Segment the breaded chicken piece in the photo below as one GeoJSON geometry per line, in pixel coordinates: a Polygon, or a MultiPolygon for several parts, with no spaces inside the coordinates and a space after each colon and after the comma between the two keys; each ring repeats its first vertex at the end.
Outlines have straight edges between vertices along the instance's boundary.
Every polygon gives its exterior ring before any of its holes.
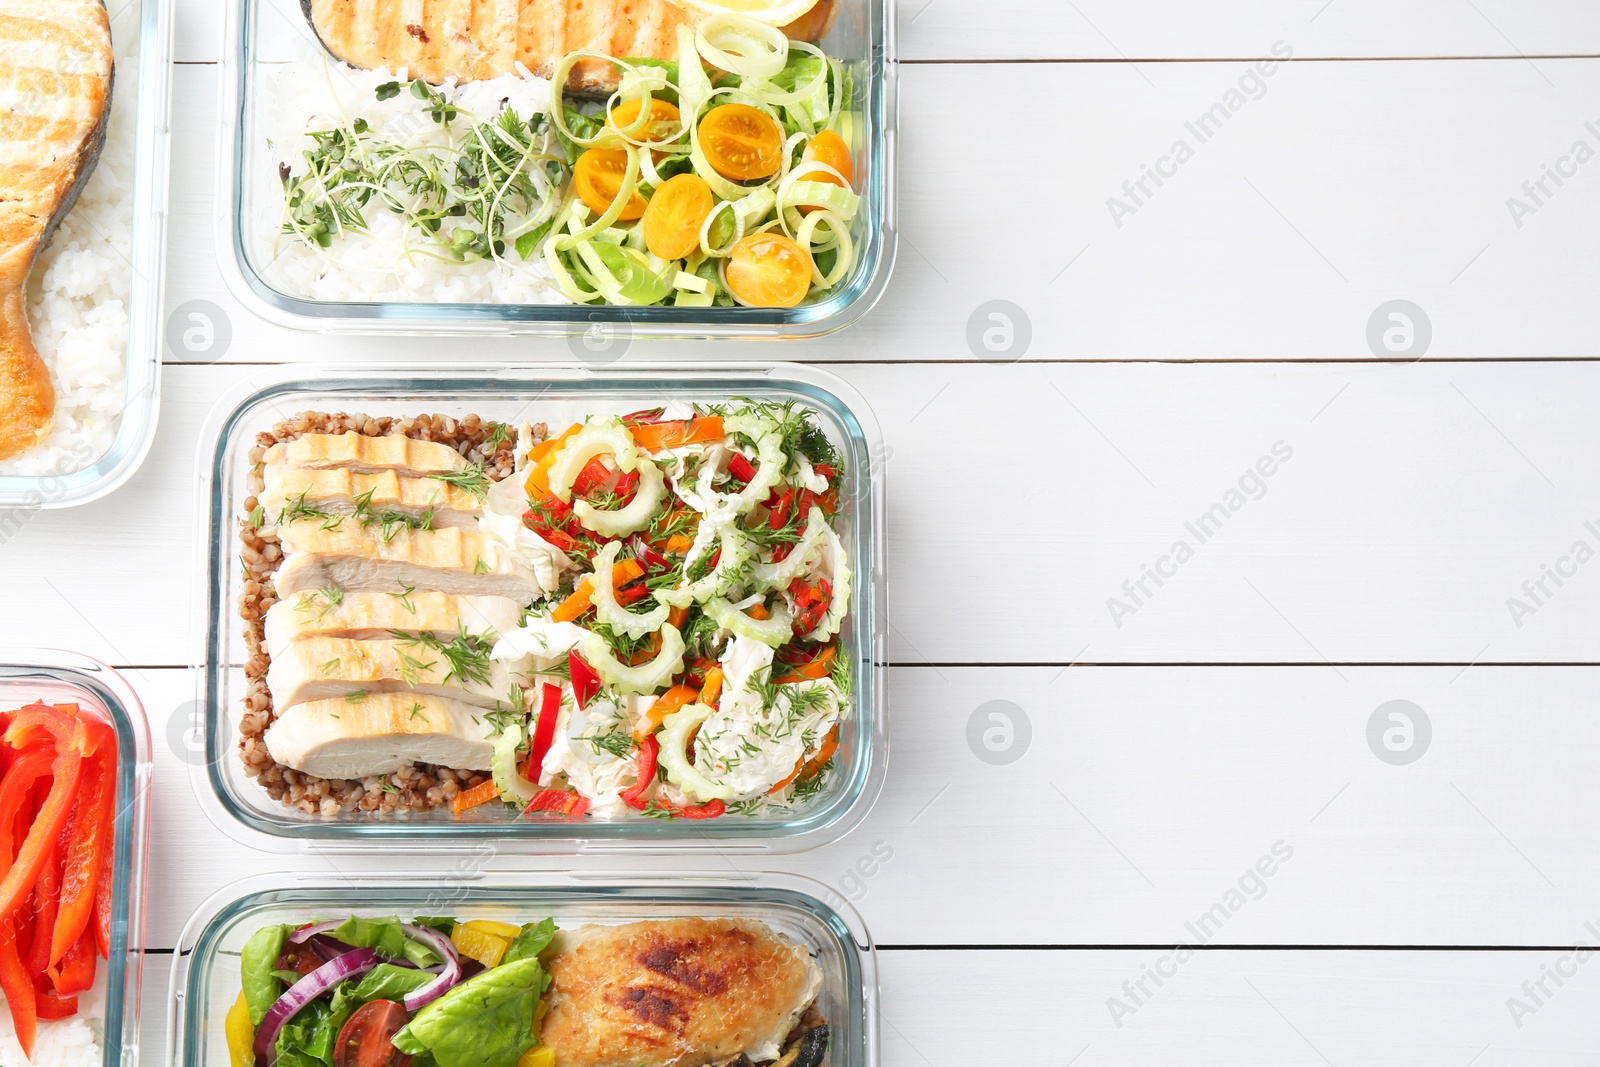
{"type": "Polygon", "coordinates": [[[553,978],[540,1040],[555,1052],[557,1067],[703,1067],[744,1053],[757,1061],[777,1058],[782,1042],[817,995],[822,974],[807,951],[756,920],[681,918],[608,927],[587,926],[562,934],[549,967],[553,978]]]}

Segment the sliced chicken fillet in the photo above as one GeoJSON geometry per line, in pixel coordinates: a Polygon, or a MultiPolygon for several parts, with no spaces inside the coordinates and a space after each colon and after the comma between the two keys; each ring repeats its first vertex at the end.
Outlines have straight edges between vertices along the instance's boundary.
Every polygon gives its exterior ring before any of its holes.
{"type": "Polygon", "coordinates": [[[480,708],[457,701],[409,693],[371,694],[357,701],[331,699],[301,704],[280,713],[262,737],[270,754],[276,762],[309,775],[331,779],[350,779],[391,774],[405,764],[438,764],[460,770],[487,770],[491,766],[493,729],[480,708]]]}
{"type": "Polygon", "coordinates": [[[540,1040],[555,1052],[556,1067],[702,1067],[744,1054],[757,1061],[777,1058],[782,1043],[821,988],[821,972],[807,951],[755,920],[681,918],[608,927],[588,926],[558,935],[557,951],[550,962],[552,984],[540,1040]]]}
{"type": "Polygon", "coordinates": [[[475,678],[456,673],[445,651],[418,641],[387,640],[361,641],[342,638],[312,637],[290,643],[280,655],[273,657],[266,678],[275,710],[280,713],[296,705],[335,698],[353,698],[353,694],[409,693],[436,696],[489,709],[507,701],[513,678],[503,663],[488,663],[475,678]]]}
{"type": "Polygon", "coordinates": [[[462,595],[503,596],[525,607],[543,590],[534,572],[516,559],[499,539],[480,533],[452,528],[436,530],[401,530],[388,543],[366,534],[360,527],[348,522],[330,530],[320,521],[289,522],[278,527],[280,541],[287,557],[273,578],[279,599],[333,585],[342,589],[393,592],[404,587],[462,595]]]}
{"type": "MultiPolygon", "coordinates": [[[[693,25],[694,17],[669,0],[428,0],[302,0],[302,8],[327,50],[348,64],[368,69],[406,69],[410,76],[438,84],[450,77],[472,82],[515,73],[518,62],[539,77],[549,78],[567,53],[584,50],[612,56],[677,60],[679,26],[693,25]]],[[[602,60],[582,59],[573,69],[566,85],[572,92],[608,95],[618,83],[616,66],[602,60]]],[[[799,39],[815,40],[827,33],[836,7],[835,0],[822,0],[813,11],[784,30],[799,39]]]]}
{"type": "Polygon", "coordinates": [[[467,461],[451,447],[435,442],[419,440],[398,434],[371,436],[352,431],[342,434],[307,434],[290,441],[275,444],[266,451],[262,462],[267,466],[278,465],[319,469],[343,468],[362,473],[378,473],[390,470],[415,477],[461,471],[468,466],[467,461]]]}
{"type": "Polygon", "coordinates": [[[448,643],[461,633],[499,636],[517,627],[522,614],[521,607],[507,598],[462,596],[397,588],[391,592],[362,591],[338,592],[333,600],[323,591],[305,592],[277,602],[265,613],[264,628],[268,655],[276,659],[293,641],[313,637],[335,637],[356,640],[383,640],[398,632],[413,636],[427,632],[448,643]]]}
{"type": "Polygon", "coordinates": [[[330,516],[350,516],[372,533],[382,535],[391,519],[417,521],[425,519],[432,528],[476,529],[483,502],[469,492],[436,477],[409,477],[390,469],[372,474],[342,468],[318,469],[272,464],[264,468],[264,489],[257,497],[270,523],[287,513],[309,508],[330,516]]]}

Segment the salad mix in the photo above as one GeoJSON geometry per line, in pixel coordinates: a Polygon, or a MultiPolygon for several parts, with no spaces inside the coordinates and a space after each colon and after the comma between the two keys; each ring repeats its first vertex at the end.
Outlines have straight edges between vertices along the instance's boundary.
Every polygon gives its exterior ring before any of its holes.
{"type": "Polygon", "coordinates": [[[405,220],[393,251],[397,266],[422,260],[446,263],[540,264],[563,298],[578,304],[788,307],[819,298],[848,276],[858,257],[852,225],[860,210],[853,160],[860,127],[849,68],[811,43],[791,40],[774,24],[724,11],[677,28],[677,59],[619,58],[588,51],[568,52],[548,80],[548,96],[539,100],[532,76],[438,86],[401,77],[376,85],[376,100],[415,99],[409,122],[380,125],[350,114],[312,119],[299,159],[278,164],[283,188],[282,233],[311,251],[325,251],[347,234],[374,235],[369,214],[384,211],[405,220]],[[570,97],[564,89],[574,68],[600,60],[619,71],[618,86],[602,103],[570,97]]]}
{"type": "Polygon", "coordinates": [[[404,924],[397,918],[351,918],[299,926],[273,925],[257,930],[242,948],[241,994],[224,1021],[232,1067],[551,1067],[555,1056],[547,1049],[536,1049],[541,1000],[550,980],[539,958],[556,934],[551,919],[518,927],[484,920],[459,923],[449,918],[419,918],[404,924]]]}
{"type": "Polygon", "coordinates": [[[650,817],[705,819],[801,801],[821,789],[839,744],[840,722],[849,707],[852,673],[836,642],[851,598],[852,569],[835,527],[844,475],[836,449],[806,411],[794,405],[741,401],[719,406],[672,405],[622,416],[595,416],[523,451],[516,473],[488,490],[482,526],[499,532],[552,593],[532,603],[519,626],[498,638],[490,658],[510,666],[528,699],[502,711],[491,780],[456,797],[456,811],[495,801],[552,816],[643,814],[650,817]]]}

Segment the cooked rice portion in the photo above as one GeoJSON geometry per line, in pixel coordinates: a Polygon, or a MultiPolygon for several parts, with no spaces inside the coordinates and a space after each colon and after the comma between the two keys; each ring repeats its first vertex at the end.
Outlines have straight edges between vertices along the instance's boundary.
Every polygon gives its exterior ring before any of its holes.
{"type": "MultiPolygon", "coordinates": [[[[452,796],[489,778],[485,772],[463,771],[427,764],[404,766],[392,775],[354,780],[316,778],[276,763],[262,738],[275,714],[266,678],[269,661],[264,630],[266,613],[277,601],[272,579],[283,557],[276,535],[240,519],[241,558],[245,577],[240,605],[248,656],[245,668],[247,686],[240,728],[240,753],[248,775],[258,780],[273,798],[298,811],[328,817],[354,812],[424,812],[449,804],[452,796]]],[[[263,485],[262,468],[268,448],[310,434],[340,434],[352,431],[373,437],[396,434],[449,445],[470,463],[482,463],[490,479],[498,482],[513,471],[514,435],[504,433],[487,454],[485,448],[497,425],[473,415],[458,419],[438,414],[404,418],[306,412],[277,423],[270,431],[260,433],[250,454],[249,497],[242,503],[246,516],[256,508],[263,485]]]]}

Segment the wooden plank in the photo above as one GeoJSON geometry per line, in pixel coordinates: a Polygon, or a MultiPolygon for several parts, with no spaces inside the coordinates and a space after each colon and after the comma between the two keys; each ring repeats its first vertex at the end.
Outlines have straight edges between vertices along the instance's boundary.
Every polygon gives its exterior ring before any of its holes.
{"type": "MultiPolygon", "coordinates": [[[[1600,643],[1600,580],[1575,558],[1577,542],[1600,547],[1600,517],[1589,489],[1600,475],[1593,451],[1578,447],[1600,402],[1600,367],[1581,364],[1282,365],[1014,365],[852,366],[839,368],[875,409],[886,439],[877,459],[889,493],[890,656],[895,662],[1594,662],[1600,643]],[[1558,587],[1548,569],[1571,571],[1558,587]]],[[[161,429],[152,455],[128,488],[87,508],[27,515],[0,552],[0,583],[28,611],[0,613],[0,644],[54,643],[121,663],[173,665],[198,654],[183,603],[198,578],[193,523],[194,459],[200,424],[215,397],[254,368],[170,366],[161,429]]]]}
{"type": "MultiPolygon", "coordinates": [[[[1008,94],[1050,114],[1047,135],[1008,139],[998,150],[957,149],[951,131],[986,128],[996,116],[995,66],[905,67],[902,80],[898,265],[884,301],[855,327],[825,340],[776,348],[752,343],[717,344],[717,355],[761,360],[1182,359],[1508,359],[1594,356],[1585,309],[1600,271],[1583,238],[1600,225],[1600,192],[1570,157],[1578,140],[1600,150],[1584,101],[1600,93],[1600,60],[1565,60],[1540,69],[1505,61],[1300,64],[1276,67],[1270,79],[1241,64],[1086,65],[1020,65],[1003,68],[1008,94]],[[1403,298],[1423,309],[1430,343],[1398,352],[1369,344],[1369,327],[1384,305],[1403,298]],[[990,334],[989,302],[1009,301],[1016,331],[990,334]],[[1577,174],[1558,188],[1542,169],[1547,165],[1577,174]],[[1173,174],[1157,186],[1145,167],[1173,174]],[[1179,141],[1193,156],[1176,163],[1179,141]],[[1009,177],[994,182],[997,159],[1009,177]]],[[[233,361],[430,358],[442,351],[437,339],[301,336],[262,323],[228,293],[215,267],[213,188],[215,67],[179,67],[174,90],[189,114],[174,134],[168,309],[206,301],[231,325],[231,345],[219,357],[233,361]]],[[[561,341],[479,338],[471,351],[485,359],[572,359],[576,350],[561,341]]],[[[704,358],[703,344],[636,341],[628,359],[704,358]]]]}
{"type": "MultiPolygon", "coordinates": [[[[881,798],[864,824],[846,839],[797,857],[724,850],[709,858],[652,858],[652,868],[724,872],[779,870],[807,875],[859,909],[878,940],[887,944],[1573,945],[1599,937],[1600,851],[1600,784],[1587,768],[1600,736],[1590,705],[1600,668],[1128,668],[988,668],[900,668],[891,672],[891,770],[881,798]],[[1396,733],[1382,759],[1367,738],[1375,712],[1393,700],[1409,701],[1410,737],[1396,733]]],[[[254,851],[237,826],[213,827],[192,792],[181,736],[192,709],[187,671],[131,671],[148,705],[157,751],[151,884],[163,887],[148,930],[152,944],[172,944],[185,917],[206,895],[237,878],[284,869],[343,876],[385,870],[393,860],[316,849],[286,856],[254,851]]],[[[639,858],[615,852],[584,857],[586,871],[637,869],[639,858]]],[[[572,861],[507,857],[487,865],[568,867],[572,861]]],[[[1407,727],[1385,710],[1378,719],[1381,733],[1407,727]]],[[[452,859],[440,854],[429,863],[448,870],[452,859]]]]}
{"type": "MultiPolygon", "coordinates": [[[[1266,53],[1275,40],[1288,41],[1302,57],[1479,56],[1527,56],[1600,53],[1600,17],[1592,7],[1573,0],[1480,0],[1467,6],[1446,0],[1224,0],[1200,6],[1175,0],[1082,0],[1070,5],[1047,0],[1014,0],[997,19],[994,8],[973,0],[906,0],[899,4],[900,55],[913,60],[1048,58],[1097,60],[1252,57],[1266,53]]],[[[214,62],[221,56],[220,6],[208,0],[178,0],[176,57],[185,62],[214,62]]]]}

